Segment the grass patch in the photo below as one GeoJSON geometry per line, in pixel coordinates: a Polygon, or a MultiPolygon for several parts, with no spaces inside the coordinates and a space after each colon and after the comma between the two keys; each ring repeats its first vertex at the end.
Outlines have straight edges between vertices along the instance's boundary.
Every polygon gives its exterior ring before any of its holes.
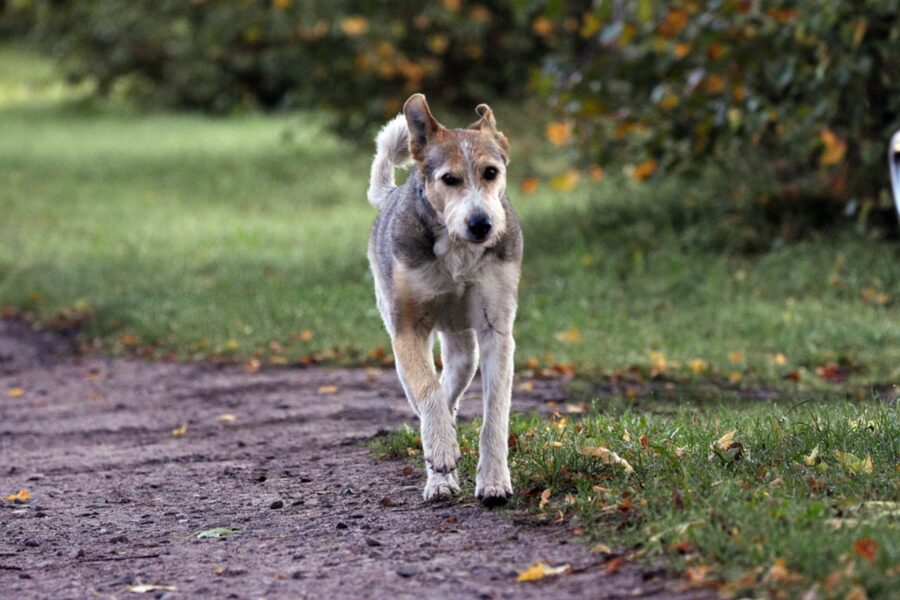
{"type": "MultiPolygon", "coordinates": [[[[50,65],[25,51],[0,50],[0,238],[0,306],[30,314],[43,324],[80,323],[82,340],[110,352],[185,359],[217,359],[278,364],[321,361],[345,364],[389,362],[389,343],[375,308],[364,248],[374,212],[364,199],[372,144],[353,145],[330,134],[319,114],[237,115],[224,119],[169,113],[137,114],[121,106],[95,105],[55,79],[50,65]]],[[[595,375],[618,375],[632,368],[673,377],[784,383],[815,387],[841,379],[857,385],[888,384],[900,379],[900,281],[897,243],[846,232],[747,255],[722,242],[747,225],[725,218],[718,199],[727,181],[637,183],[612,175],[597,183],[584,178],[571,192],[554,191],[545,186],[525,196],[518,185],[530,173],[529,157],[541,151],[532,131],[513,131],[512,197],[525,225],[526,252],[516,333],[519,366],[540,369],[575,367],[595,375]]]]}
{"type": "MultiPolygon", "coordinates": [[[[511,422],[510,463],[516,494],[513,507],[530,509],[537,521],[564,523],[589,544],[605,544],[624,553],[626,560],[665,555],[686,572],[691,584],[712,587],[739,597],[750,594],[789,598],[816,587],[820,598],[841,598],[859,586],[872,598],[889,598],[900,585],[900,419],[895,406],[879,403],[861,404],[821,400],[803,404],[761,403],[748,406],[684,406],[665,412],[593,412],[576,419],[514,415],[511,422]],[[583,448],[611,449],[634,469],[630,475],[621,465],[609,465],[583,448]],[[717,441],[733,430],[733,444],[716,447],[717,441]]],[[[406,425],[400,430],[371,442],[372,451],[380,457],[414,458],[418,469],[421,456],[418,432],[406,425]]],[[[473,495],[479,422],[460,426],[462,457],[460,470],[464,499],[473,495]]]]}

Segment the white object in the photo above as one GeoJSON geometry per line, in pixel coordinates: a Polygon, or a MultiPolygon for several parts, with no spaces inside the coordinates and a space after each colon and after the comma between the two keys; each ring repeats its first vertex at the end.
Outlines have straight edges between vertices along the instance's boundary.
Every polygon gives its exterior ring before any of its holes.
{"type": "Polygon", "coordinates": [[[888,153],[889,169],[893,196],[898,213],[898,217],[900,217],[900,129],[892,137],[889,146],[888,153]]]}

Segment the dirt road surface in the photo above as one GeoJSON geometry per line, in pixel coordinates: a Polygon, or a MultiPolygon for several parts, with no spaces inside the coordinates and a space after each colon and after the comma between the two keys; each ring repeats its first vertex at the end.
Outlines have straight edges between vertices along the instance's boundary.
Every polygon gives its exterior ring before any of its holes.
{"type": "MultiPolygon", "coordinates": [[[[701,598],[705,592],[680,590],[681,582],[659,569],[629,565],[612,574],[562,527],[522,525],[510,511],[489,511],[475,503],[427,504],[421,500],[422,470],[405,474],[401,463],[375,460],[359,441],[412,419],[393,372],[312,368],[271,370],[254,373],[202,364],[183,365],[68,355],[66,341],[51,334],[38,334],[22,321],[0,319],[0,596],[7,598],[432,598],[701,598]],[[516,574],[536,560],[573,566],[573,573],[535,583],[515,583],[516,574]],[[197,533],[214,528],[237,530],[226,538],[198,538],[197,533]],[[25,487],[32,499],[24,504],[9,503],[5,497],[25,487]],[[141,584],[166,587],[139,594],[128,591],[141,584]],[[321,393],[322,386],[337,386],[337,392],[321,393]]],[[[562,393],[549,382],[514,400],[516,410],[538,409],[562,393]]],[[[477,396],[463,401],[463,415],[478,411],[477,396]]]]}

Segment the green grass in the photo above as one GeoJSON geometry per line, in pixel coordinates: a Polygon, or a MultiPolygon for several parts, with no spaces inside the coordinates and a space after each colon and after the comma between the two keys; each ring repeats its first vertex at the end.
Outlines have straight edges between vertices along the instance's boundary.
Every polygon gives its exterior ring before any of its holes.
{"type": "MultiPolygon", "coordinates": [[[[871,598],[889,598],[900,586],[900,424],[896,406],[878,403],[856,404],[818,399],[814,402],[671,407],[661,411],[592,411],[581,418],[559,417],[547,421],[535,416],[514,415],[511,426],[510,463],[516,495],[512,507],[530,509],[535,520],[563,523],[589,544],[605,544],[631,561],[664,554],[701,585],[709,585],[736,597],[795,597],[815,586],[820,598],[843,598],[855,586],[862,586],[871,598]],[[608,465],[578,449],[603,447],[613,451],[633,467],[631,475],[621,466],[608,465]],[[740,448],[711,449],[721,437],[731,431],[740,448]]],[[[388,458],[421,458],[418,433],[408,426],[370,443],[374,454],[388,458]]],[[[460,426],[462,458],[460,470],[464,501],[473,495],[479,422],[460,426]]]]}
{"type": "MultiPolygon", "coordinates": [[[[364,249],[374,212],[364,199],[371,144],[357,146],[330,135],[320,114],[236,115],[222,120],[191,114],[138,113],[126,107],[85,101],[83,91],[62,86],[46,63],[23,51],[0,50],[0,306],[29,313],[45,324],[79,321],[83,339],[112,352],[140,351],[149,355],[267,361],[328,360],[340,363],[379,361],[389,343],[376,313],[364,249]]],[[[568,193],[543,188],[527,196],[517,190],[520,181],[548,151],[535,142],[534,131],[513,131],[512,197],[525,225],[526,253],[516,333],[519,363],[546,368],[572,363],[588,374],[616,374],[634,366],[682,379],[691,377],[779,383],[788,375],[804,386],[820,385],[817,368],[834,362],[856,385],[889,384],[900,379],[900,282],[897,244],[851,232],[832,233],[751,256],[728,249],[727,237],[739,237],[748,224],[719,219],[719,195],[728,182],[637,184],[613,175],[598,183],[585,181],[568,193]],[[887,304],[864,300],[874,294],[887,304]]]]}

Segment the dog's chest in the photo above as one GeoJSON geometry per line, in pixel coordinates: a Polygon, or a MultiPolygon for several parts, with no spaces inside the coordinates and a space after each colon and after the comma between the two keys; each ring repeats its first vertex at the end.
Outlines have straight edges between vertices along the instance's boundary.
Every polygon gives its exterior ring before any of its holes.
{"type": "Polygon", "coordinates": [[[479,246],[474,246],[467,244],[456,244],[450,241],[447,236],[442,236],[435,242],[434,249],[436,259],[430,267],[436,286],[440,288],[442,292],[462,296],[467,286],[477,280],[484,263],[484,249],[479,246]]]}

